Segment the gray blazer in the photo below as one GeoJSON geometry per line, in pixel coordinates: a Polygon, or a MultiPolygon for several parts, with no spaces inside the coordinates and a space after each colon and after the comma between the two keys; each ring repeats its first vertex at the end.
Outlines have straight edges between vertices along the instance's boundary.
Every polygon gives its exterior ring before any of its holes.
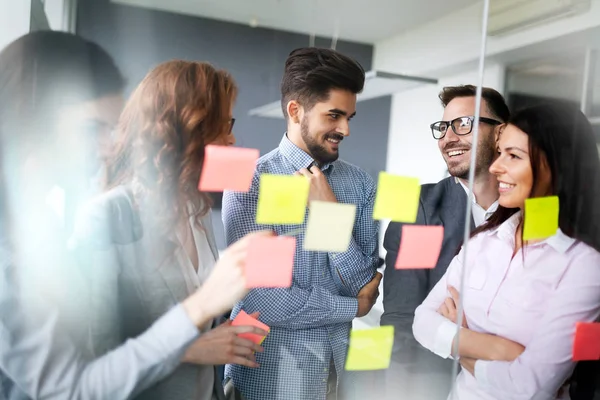
{"type": "Polygon", "coordinates": [[[17,277],[17,266],[13,265],[9,249],[0,237],[0,400],[40,399],[73,400],[105,399],[110,400],[127,399],[171,374],[180,363],[180,359],[188,345],[198,337],[198,331],[180,305],[171,309],[138,337],[128,341],[104,356],[89,361],[75,344],[80,341],[69,336],[60,317],[60,313],[43,298],[33,293],[26,294],[22,288],[28,284],[17,277]]]}
{"type": "Polygon", "coordinates": [[[449,177],[435,184],[422,184],[416,225],[444,225],[444,236],[440,256],[434,269],[395,270],[395,264],[401,239],[402,223],[390,223],[385,234],[384,245],[387,252],[384,280],[384,295],[383,300],[384,312],[381,318],[381,325],[395,325],[396,337],[393,356],[398,363],[410,366],[411,370],[425,374],[434,371],[444,371],[451,366],[451,360],[444,360],[424,349],[417,343],[412,334],[412,326],[415,310],[424,300],[430,291],[444,274],[449,264],[457,253],[464,237],[465,215],[467,196],[462,186],[456,182],[454,177],[449,177]]]}
{"type": "MultiPolygon", "coordinates": [[[[133,197],[128,187],[117,187],[96,199],[89,207],[78,232],[86,235],[78,235],[79,240],[87,235],[83,242],[92,243],[94,249],[86,252],[93,255],[91,262],[82,263],[86,268],[85,274],[90,284],[90,292],[92,315],[90,334],[90,344],[95,356],[103,354],[143,332],[166,311],[186,298],[197,288],[188,288],[182,269],[175,256],[177,246],[174,239],[170,240],[151,228],[156,217],[143,207],[134,206],[133,197]]],[[[167,378],[139,395],[139,399],[193,399],[206,400],[198,397],[198,391],[206,388],[207,383],[215,387],[213,397],[223,399],[222,385],[215,367],[182,364],[167,378]],[[212,375],[208,382],[200,380],[212,375]]],[[[211,217],[209,213],[201,220],[212,252],[216,260],[218,254],[213,234],[211,217]]]]}

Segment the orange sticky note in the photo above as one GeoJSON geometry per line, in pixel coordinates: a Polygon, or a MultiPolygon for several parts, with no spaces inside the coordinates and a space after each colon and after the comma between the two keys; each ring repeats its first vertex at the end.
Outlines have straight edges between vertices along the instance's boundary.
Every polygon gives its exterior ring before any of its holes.
{"type": "MultiPolygon", "coordinates": [[[[263,330],[270,333],[270,327],[249,315],[243,310],[241,310],[236,317],[232,322],[232,326],[253,326],[263,330]]],[[[238,335],[239,337],[250,340],[257,344],[261,344],[267,336],[264,336],[252,333],[243,333],[238,335]]]]}
{"type": "Polygon", "coordinates": [[[395,269],[419,269],[434,268],[437,263],[443,242],[444,230],[443,226],[403,225],[402,231],[401,241],[395,267],[395,269]]]}
{"type": "Polygon", "coordinates": [[[292,275],[296,242],[296,238],[288,236],[280,236],[276,237],[255,237],[248,245],[248,251],[245,268],[246,288],[278,288],[290,287],[292,282],[292,275]]]}
{"type": "Polygon", "coordinates": [[[198,187],[200,191],[213,192],[220,192],[226,190],[230,190],[242,192],[248,192],[250,188],[257,160],[259,157],[259,150],[255,149],[212,145],[205,146],[205,154],[203,168],[198,187]]]}
{"type": "Polygon", "coordinates": [[[600,323],[590,323],[578,322],[576,325],[576,329],[573,348],[573,361],[594,360],[600,360],[600,323]]]}

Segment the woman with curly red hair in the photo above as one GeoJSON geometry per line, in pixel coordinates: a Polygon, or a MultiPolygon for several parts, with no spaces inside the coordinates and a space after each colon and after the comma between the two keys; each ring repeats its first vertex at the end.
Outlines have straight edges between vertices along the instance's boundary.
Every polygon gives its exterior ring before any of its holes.
{"type": "MultiPolygon", "coordinates": [[[[90,344],[96,355],[107,352],[143,331],[168,309],[201,286],[216,262],[218,255],[212,228],[209,195],[198,191],[197,187],[204,159],[204,149],[208,144],[234,145],[232,108],[238,91],[229,73],[200,62],[171,61],[159,65],[148,74],[132,95],[121,117],[115,137],[115,152],[108,165],[108,191],[89,205],[75,236],[82,257],[91,257],[87,272],[93,303],[90,344]]],[[[204,327],[202,336],[187,350],[182,363],[168,379],[140,394],[140,398],[209,400],[222,397],[222,387],[215,366],[230,363],[256,367],[253,354],[262,347],[237,336],[239,329],[227,322],[208,332],[214,326],[214,322],[204,327]]]]}

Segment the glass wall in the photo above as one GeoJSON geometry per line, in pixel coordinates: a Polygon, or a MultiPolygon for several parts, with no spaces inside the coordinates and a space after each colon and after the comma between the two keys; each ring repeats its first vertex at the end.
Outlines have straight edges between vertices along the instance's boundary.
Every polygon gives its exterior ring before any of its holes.
{"type": "MultiPolygon", "coordinates": [[[[41,38],[53,28],[72,32],[81,42],[61,37],[18,42],[0,55],[0,139],[2,162],[2,238],[7,237],[6,269],[0,300],[0,382],[0,399],[24,394],[83,393],[89,398],[148,397],[201,399],[234,394],[246,399],[448,399],[593,398],[598,377],[600,296],[600,216],[595,205],[600,188],[600,1],[499,1],[495,0],[350,1],[176,0],[31,0],[27,29],[0,30],[0,44],[10,43],[27,31],[41,38]],[[67,377],[104,375],[95,384],[48,376],[35,388],[26,377],[47,370],[68,370],[67,377]],[[13,337],[35,340],[48,358],[40,362],[32,348],[15,355],[8,350],[24,345],[13,337]],[[237,242],[247,234],[265,229],[278,236],[237,242]],[[55,336],[68,338],[48,351],[55,336]]],[[[22,9],[0,0],[0,14],[22,18],[22,9]]]]}

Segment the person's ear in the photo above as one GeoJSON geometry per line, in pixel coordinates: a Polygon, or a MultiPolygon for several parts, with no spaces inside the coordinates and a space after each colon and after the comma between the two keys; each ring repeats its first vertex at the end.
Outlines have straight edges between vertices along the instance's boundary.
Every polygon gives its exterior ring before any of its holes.
{"type": "Polygon", "coordinates": [[[506,123],[502,123],[502,124],[496,126],[494,130],[495,140],[496,144],[498,141],[503,131],[506,127],[507,125],[506,123]]]}
{"type": "Polygon", "coordinates": [[[286,109],[289,119],[294,123],[299,124],[301,120],[302,106],[295,100],[291,100],[287,103],[287,107],[286,109]]]}

